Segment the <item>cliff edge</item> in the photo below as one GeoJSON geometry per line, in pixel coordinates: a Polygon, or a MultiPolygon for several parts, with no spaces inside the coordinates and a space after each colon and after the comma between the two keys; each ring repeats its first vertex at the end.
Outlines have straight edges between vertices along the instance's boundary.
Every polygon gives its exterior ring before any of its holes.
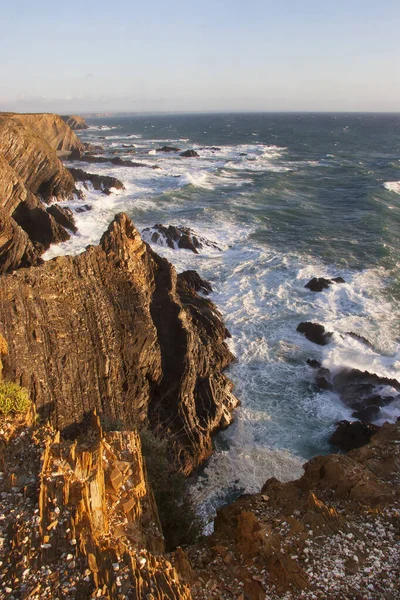
{"type": "Polygon", "coordinates": [[[56,115],[17,115],[6,113],[0,113],[0,274],[24,266],[40,264],[40,256],[51,244],[69,239],[70,233],[47,211],[46,204],[53,199],[62,200],[70,197],[75,189],[73,177],[57,157],[56,150],[61,147],[70,149],[81,144],[69,127],[56,115]]]}
{"type": "Polygon", "coordinates": [[[138,427],[149,426],[160,436],[169,440],[170,451],[176,464],[184,473],[188,473],[210,455],[212,450],[211,434],[232,422],[231,412],[238,403],[232,392],[232,385],[222,372],[234,358],[224,342],[227,333],[221,317],[212,302],[199,296],[185,274],[177,275],[174,267],[143,242],[138,232],[125,214],[120,214],[113,221],[97,247],[90,247],[81,255],[74,257],[59,257],[33,269],[22,269],[0,278],[0,332],[8,342],[9,354],[4,360],[4,375],[28,389],[39,413],[67,435],[76,435],[88,411],[95,410],[106,419],[138,427]]]}

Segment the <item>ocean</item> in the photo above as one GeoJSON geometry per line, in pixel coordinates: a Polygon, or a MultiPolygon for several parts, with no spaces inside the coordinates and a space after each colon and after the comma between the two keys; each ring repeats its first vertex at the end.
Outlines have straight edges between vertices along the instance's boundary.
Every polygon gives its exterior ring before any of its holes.
{"type": "MultiPolygon", "coordinates": [[[[135,115],[88,117],[89,129],[78,133],[83,141],[104,145],[105,156],[117,156],[160,168],[132,168],[102,164],[73,163],[88,172],[116,176],[127,188],[110,195],[82,187],[86,199],[66,203],[74,210],[84,203],[93,206],[89,212],[75,213],[79,232],[67,242],[51,247],[44,257],[81,253],[88,244],[96,244],[116,212],[127,211],[139,231],[157,223],[187,226],[219,247],[205,247],[199,254],[152,244],[155,250],[170,260],[178,271],[194,269],[211,282],[214,291],[211,297],[222,313],[232,337],[228,342],[237,359],[227,372],[241,401],[234,424],[215,438],[215,453],[203,470],[191,480],[193,499],[210,516],[216,507],[243,492],[258,491],[267,478],[274,476],[284,481],[300,476],[302,464],[315,455],[332,451],[328,440],[337,420],[352,419],[351,412],[334,392],[318,389],[314,382],[315,373],[305,361],[314,357],[334,373],[345,367],[353,367],[400,380],[399,324],[400,308],[399,250],[400,200],[400,114],[270,114],[135,115]],[[318,347],[296,331],[298,323],[308,320],[322,324],[334,334],[329,345],[318,347]],[[316,294],[303,287],[313,277],[339,277],[346,281],[316,294]],[[176,153],[155,152],[164,145],[196,150],[198,157],[186,158],[176,153]],[[356,333],[371,341],[371,348],[347,333],[356,333]]],[[[394,421],[400,413],[400,400],[381,409],[377,422],[394,421]]]]}

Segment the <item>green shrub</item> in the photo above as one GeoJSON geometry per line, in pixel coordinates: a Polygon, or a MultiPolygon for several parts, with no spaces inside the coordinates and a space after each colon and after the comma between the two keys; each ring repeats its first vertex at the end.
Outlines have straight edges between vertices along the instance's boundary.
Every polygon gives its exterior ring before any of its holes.
{"type": "Polygon", "coordinates": [[[145,459],[149,481],[154,493],[166,543],[167,552],[173,550],[178,546],[190,545],[197,541],[202,532],[204,525],[201,519],[194,509],[190,498],[188,485],[185,477],[182,473],[174,472],[168,459],[167,442],[155,437],[152,432],[146,430],[141,432],[142,451],[145,459]]]}
{"type": "Polygon", "coordinates": [[[0,383],[0,414],[4,415],[27,412],[30,406],[30,402],[28,390],[15,383],[1,380],[0,383]]]}

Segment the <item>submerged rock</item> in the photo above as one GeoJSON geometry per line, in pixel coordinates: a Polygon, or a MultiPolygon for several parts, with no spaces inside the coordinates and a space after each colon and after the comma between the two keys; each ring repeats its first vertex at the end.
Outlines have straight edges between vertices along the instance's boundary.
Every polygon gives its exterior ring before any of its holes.
{"type": "Polygon", "coordinates": [[[151,168],[155,168],[155,166],[144,163],[141,163],[123,159],[119,157],[103,157],[77,151],[70,154],[68,158],[72,161],[76,161],[92,163],[98,163],[102,164],[106,163],[110,163],[114,165],[119,166],[134,168],[142,167],[151,168]]]}
{"type": "Polygon", "coordinates": [[[156,149],[156,152],[162,152],[167,153],[176,152],[176,153],[181,151],[181,149],[177,147],[168,146],[164,146],[156,149]]]}
{"type": "Polygon", "coordinates": [[[321,362],[315,359],[307,359],[307,363],[311,368],[318,369],[321,367],[321,362]]]}
{"type": "Polygon", "coordinates": [[[77,213],[81,213],[89,211],[93,209],[92,205],[86,204],[85,204],[76,208],[75,211],[77,213]]]}

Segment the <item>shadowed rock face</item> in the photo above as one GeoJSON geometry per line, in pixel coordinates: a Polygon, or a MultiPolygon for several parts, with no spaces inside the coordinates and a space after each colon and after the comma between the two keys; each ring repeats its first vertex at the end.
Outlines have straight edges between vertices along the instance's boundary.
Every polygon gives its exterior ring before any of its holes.
{"type": "Polygon", "coordinates": [[[372,436],[376,434],[379,429],[378,426],[359,421],[348,422],[346,419],[338,423],[335,431],[330,438],[330,442],[347,452],[365,445],[370,442],[372,436]]]}
{"type": "MultiPolygon", "coordinates": [[[[38,131],[51,115],[45,115],[46,119],[41,119],[41,115],[0,115],[0,273],[23,266],[40,264],[40,256],[50,244],[69,239],[69,233],[47,212],[43,203],[55,198],[60,200],[71,196],[75,188],[73,178],[57,157],[54,147],[51,147],[46,139],[38,134],[35,128],[24,123],[34,121],[33,116],[38,118],[38,131]]],[[[58,135],[50,131],[46,137],[57,145],[58,135]]],[[[60,119],[64,129],[68,129],[66,124],[60,119]]]]}
{"type": "Polygon", "coordinates": [[[187,474],[211,453],[211,433],[231,422],[231,412],[238,402],[232,394],[232,385],[222,372],[234,358],[224,342],[226,331],[220,315],[210,301],[199,297],[190,286],[180,285],[174,268],[146,245],[126,215],[117,216],[97,247],[90,247],[81,256],[56,258],[35,269],[19,270],[12,276],[6,275],[0,278],[0,330],[9,343],[9,354],[4,363],[4,371],[9,379],[19,382],[28,388],[40,412],[66,433],[73,433],[87,411],[96,409],[110,419],[119,419],[128,424],[142,425],[147,422],[168,440],[176,462],[187,474]]]}

